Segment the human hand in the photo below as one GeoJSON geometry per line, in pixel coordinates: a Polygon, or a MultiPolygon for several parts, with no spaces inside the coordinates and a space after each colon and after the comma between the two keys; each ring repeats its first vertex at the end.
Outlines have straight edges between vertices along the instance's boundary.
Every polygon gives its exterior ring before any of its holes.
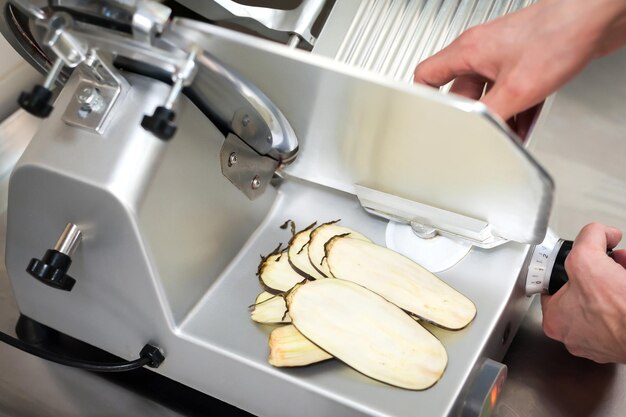
{"type": "Polygon", "coordinates": [[[548,337],[563,342],[570,353],[602,363],[611,362],[626,363],[626,250],[617,250],[613,252],[612,258],[606,255],[606,251],[616,246],[621,239],[622,233],[617,229],[594,223],[584,227],[579,234],[565,262],[565,268],[570,280],[552,296],[542,295],[543,325],[544,332],[548,337]]]}
{"type": "Polygon", "coordinates": [[[451,92],[475,99],[479,99],[504,120],[509,120],[518,113],[522,138],[528,115],[522,112],[538,104],[573,77],[593,58],[610,53],[626,43],[626,0],[541,0],[537,4],[468,30],[446,48],[418,65],[414,75],[415,82],[439,87],[455,79],[451,92]]]}

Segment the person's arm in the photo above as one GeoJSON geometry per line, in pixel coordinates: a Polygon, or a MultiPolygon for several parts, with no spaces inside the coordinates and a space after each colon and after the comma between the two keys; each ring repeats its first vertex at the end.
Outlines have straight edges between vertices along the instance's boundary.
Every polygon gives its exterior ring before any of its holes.
{"type": "Polygon", "coordinates": [[[572,249],[564,264],[570,280],[553,296],[542,295],[543,328],[546,335],[551,338],[563,342],[570,353],[602,363],[611,362],[626,363],[626,250],[614,250],[612,257],[607,256],[606,251],[616,246],[621,239],[622,233],[617,229],[594,223],[583,228],[576,239],[572,249]]]}
{"type": "Polygon", "coordinates": [[[455,80],[451,91],[475,99],[481,99],[493,111],[505,120],[539,103],[573,77],[593,58],[605,55],[626,44],[626,0],[540,0],[537,4],[468,30],[446,48],[418,65],[413,78],[418,83],[439,87],[455,80]],[[482,98],[485,85],[487,83],[487,92],[482,98]]]}

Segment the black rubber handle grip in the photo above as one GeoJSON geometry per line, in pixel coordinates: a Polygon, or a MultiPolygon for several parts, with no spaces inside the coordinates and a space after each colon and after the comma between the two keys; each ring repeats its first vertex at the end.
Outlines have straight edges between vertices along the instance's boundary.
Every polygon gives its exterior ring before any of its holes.
{"type": "MultiPolygon", "coordinates": [[[[555,294],[569,279],[565,267],[565,261],[573,246],[573,241],[564,240],[557,255],[550,277],[548,292],[551,295],[555,294]]],[[[607,255],[612,256],[612,250],[607,250],[607,255]]]]}

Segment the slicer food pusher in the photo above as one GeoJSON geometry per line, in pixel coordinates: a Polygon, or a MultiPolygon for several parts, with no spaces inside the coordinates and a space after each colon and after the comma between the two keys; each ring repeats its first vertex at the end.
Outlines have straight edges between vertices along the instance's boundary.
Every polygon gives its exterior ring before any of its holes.
{"type": "Polygon", "coordinates": [[[407,83],[416,61],[434,53],[468,27],[526,5],[529,1],[337,1],[330,7],[321,31],[308,38],[309,23],[324,15],[315,0],[301,2],[302,21],[293,13],[238,8],[231,2],[184,3],[200,16],[192,19],[178,17],[179,7],[150,2],[2,1],[2,32],[29,62],[48,73],[47,80],[20,98],[24,108],[46,118],[12,173],[9,194],[6,264],[21,314],[130,361],[149,344],[165,356],[155,372],[262,416],[475,416],[491,408],[507,372],[502,359],[530,302],[524,291],[531,252],[545,237],[553,193],[552,180],[507,127],[479,103],[407,83]],[[246,308],[260,291],[255,276],[259,257],[290,238],[278,227],[290,218],[299,226],[337,219],[382,245],[388,243],[388,221],[459,243],[469,248],[457,262],[436,275],[471,299],[479,310],[473,324],[458,332],[429,328],[444,343],[450,362],[442,379],[431,389],[414,393],[374,382],[334,361],[305,369],[279,370],[266,363],[268,329],[251,322],[246,308]],[[270,40],[204,22],[202,16],[212,20],[220,16],[270,40]],[[61,289],[52,286],[68,276],[76,282],[61,289]],[[262,14],[280,16],[284,25],[262,19],[262,14]],[[64,245],[72,230],[81,236],[64,245]]]}

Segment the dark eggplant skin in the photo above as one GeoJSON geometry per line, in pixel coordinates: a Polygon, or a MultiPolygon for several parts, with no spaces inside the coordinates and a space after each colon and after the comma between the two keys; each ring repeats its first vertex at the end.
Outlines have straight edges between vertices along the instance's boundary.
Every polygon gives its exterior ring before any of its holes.
{"type": "MultiPolygon", "coordinates": [[[[317,224],[317,220],[305,228],[293,235],[292,239],[289,242],[289,247],[291,247],[300,234],[308,232],[315,229],[317,224]]],[[[289,262],[292,268],[299,274],[305,278],[309,280],[315,280],[316,278],[299,268],[292,262],[291,258],[289,258],[289,262]]],[[[303,250],[306,250],[310,240],[309,240],[299,249],[298,254],[302,253],[303,250]]],[[[324,278],[326,276],[320,272],[324,278]]]]}
{"type": "MultiPolygon", "coordinates": [[[[338,219],[324,223],[317,227],[311,232],[311,236],[309,242],[314,238],[314,234],[316,233],[316,230],[318,230],[325,226],[335,224],[341,221],[341,219],[338,219]]],[[[320,270],[315,264],[309,257],[309,261],[316,271],[322,275],[324,277],[328,277],[327,274],[320,270]]]]}
{"type": "MultiPolygon", "coordinates": [[[[268,262],[272,262],[268,259],[272,256],[282,253],[281,257],[286,255],[287,248],[282,248],[283,243],[279,243],[279,244],[272,252],[265,256],[261,255],[261,260],[257,269],[257,275],[260,286],[266,291],[273,294],[278,294],[282,292],[268,286],[263,282],[262,277],[262,273],[268,262]]],[[[280,260],[279,256],[276,261],[280,260]]]]}

